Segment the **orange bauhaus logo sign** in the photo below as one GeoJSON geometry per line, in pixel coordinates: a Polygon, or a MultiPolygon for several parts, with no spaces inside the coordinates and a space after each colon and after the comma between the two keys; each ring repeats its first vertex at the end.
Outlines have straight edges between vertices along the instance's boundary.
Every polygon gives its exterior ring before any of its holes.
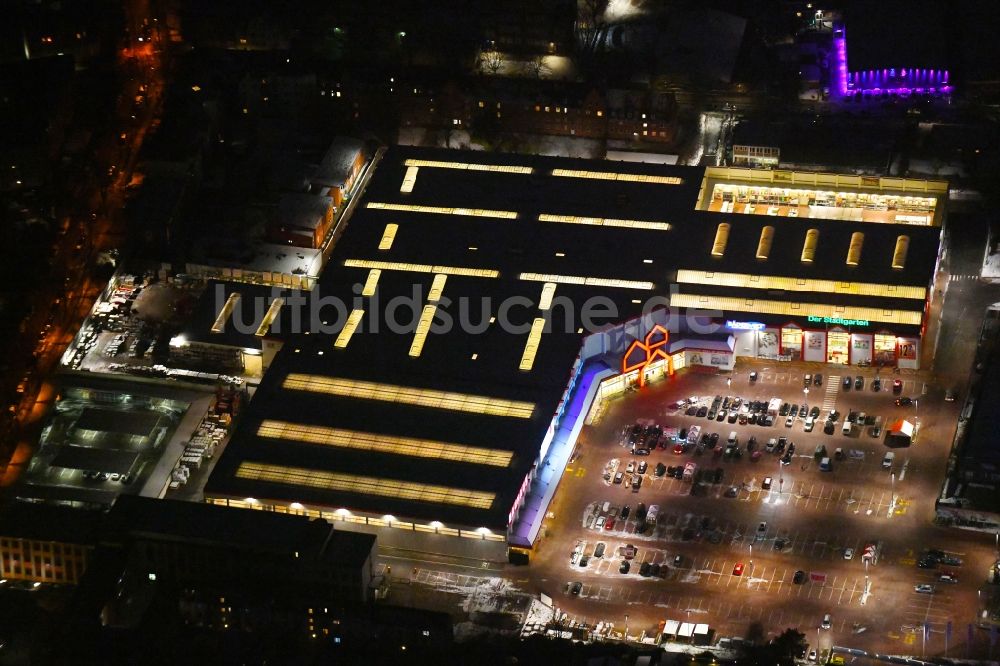
{"type": "Polygon", "coordinates": [[[667,352],[667,347],[669,340],[669,332],[662,326],[657,324],[647,333],[643,341],[635,340],[631,344],[622,359],[622,373],[624,374],[635,370],[639,370],[639,387],[645,386],[646,380],[646,369],[658,360],[666,361],[668,368],[668,374],[673,375],[673,367],[672,360],[667,352]]]}

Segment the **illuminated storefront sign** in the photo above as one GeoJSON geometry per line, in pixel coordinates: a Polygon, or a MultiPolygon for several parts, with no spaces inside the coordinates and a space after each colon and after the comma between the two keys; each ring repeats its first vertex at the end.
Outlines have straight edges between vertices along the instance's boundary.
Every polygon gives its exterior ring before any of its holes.
{"type": "Polygon", "coordinates": [[[831,324],[849,326],[870,326],[870,322],[866,320],[846,319],[834,317],[822,317],[809,315],[807,319],[811,323],[816,323],[831,324]]]}
{"type": "Polygon", "coordinates": [[[669,332],[662,326],[657,324],[648,332],[643,341],[634,340],[627,350],[622,359],[622,375],[638,369],[639,387],[645,386],[646,380],[646,369],[656,361],[661,359],[666,361],[668,375],[674,375],[672,359],[666,352],[669,339],[669,332]]]}
{"type": "Polygon", "coordinates": [[[746,330],[757,331],[765,329],[765,323],[753,322],[744,322],[731,320],[727,320],[725,327],[731,330],[746,330]]]}

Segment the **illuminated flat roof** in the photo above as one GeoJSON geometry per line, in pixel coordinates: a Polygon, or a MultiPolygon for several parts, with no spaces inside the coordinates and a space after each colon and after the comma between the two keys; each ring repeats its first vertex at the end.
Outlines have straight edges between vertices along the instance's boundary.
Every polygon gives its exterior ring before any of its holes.
{"type": "MultiPolygon", "coordinates": [[[[639,320],[647,304],[668,303],[675,284],[694,307],[705,307],[702,297],[711,298],[735,319],[778,324],[814,316],[871,321],[878,329],[909,336],[919,330],[924,297],[934,275],[941,228],[911,223],[872,223],[774,215],[721,214],[698,205],[711,191],[701,167],[394,146],[385,150],[357,200],[302,315],[303,322],[321,320],[325,329],[294,332],[289,295],[268,336],[282,341],[207,485],[206,497],[256,497],[455,525],[505,530],[512,507],[556,416],[566,409],[565,394],[584,343],[584,311],[596,303],[614,313],[592,322],[595,327],[639,320]],[[367,486],[284,485],[236,474],[243,463],[477,491],[494,497],[489,507],[429,503],[369,492],[367,486]],[[448,446],[467,446],[471,457],[495,451],[512,453],[507,465],[475,462],[448,446]],[[800,262],[806,230],[820,232],[811,263],[800,262]],[[294,424],[296,434],[268,438],[264,423],[294,424]],[[857,266],[846,262],[855,233],[865,234],[857,266]],[[909,236],[905,260],[891,267],[899,235],[909,236]],[[723,253],[711,256],[720,223],[728,226],[723,253]]],[[[790,187],[838,191],[838,184],[792,181],[790,187]]],[[[940,196],[906,183],[905,197],[940,196]]],[[[206,332],[226,299],[219,297],[204,325],[206,332]]]]}

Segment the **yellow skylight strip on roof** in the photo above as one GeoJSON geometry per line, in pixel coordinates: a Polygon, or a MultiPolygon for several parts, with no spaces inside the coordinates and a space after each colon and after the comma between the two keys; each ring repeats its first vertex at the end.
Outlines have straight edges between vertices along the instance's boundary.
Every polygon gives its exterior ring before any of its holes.
{"type": "Polygon", "coordinates": [[[283,298],[278,297],[272,300],[266,313],[255,333],[256,337],[262,337],[267,334],[274,320],[277,316],[284,302],[283,298]]]}
{"type": "Polygon", "coordinates": [[[569,284],[576,284],[589,286],[612,287],[641,290],[652,290],[654,286],[653,282],[643,281],[636,281],[619,279],[561,275],[551,274],[542,274],[526,272],[519,274],[519,279],[527,281],[536,281],[569,284]]]}
{"type": "Polygon", "coordinates": [[[335,348],[346,348],[355,332],[362,320],[365,312],[363,309],[354,309],[348,316],[344,325],[334,343],[335,348]]]}
{"type": "Polygon", "coordinates": [[[897,239],[895,246],[891,265],[893,269],[902,270],[905,266],[910,240],[909,236],[905,235],[899,235],[897,239]]]}
{"type": "Polygon", "coordinates": [[[819,235],[819,229],[812,228],[807,231],[805,238],[801,255],[801,261],[804,263],[812,263],[815,257],[816,247],[818,243],[819,235]]]}
{"type": "Polygon", "coordinates": [[[514,211],[456,207],[447,207],[410,204],[397,204],[381,202],[367,202],[366,207],[370,209],[380,209],[396,211],[422,213],[455,215],[507,219],[514,219],[518,218],[518,213],[514,211]]]}
{"type": "Polygon", "coordinates": [[[419,168],[415,166],[409,166],[407,169],[399,191],[403,193],[408,193],[412,192],[419,170],[419,168]]]}
{"type": "Polygon", "coordinates": [[[455,267],[439,265],[430,265],[399,262],[392,262],[369,260],[349,259],[344,262],[344,267],[427,273],[436,273],[471,277],[492,278],[498,278],[500,274],[497,270],[490,269],[455,267]]]}
{"type": "Polygon", "coordinates": [[[852,234],[847,256],[846,260],[846,264],[850,266],[856,266],[859,264],[864,240],[864,234],[860,232],[854,232],[852,234]]]}
{"type": "Polygon", "coordinates": [[[305,468],[249,462],[241,462],[234,475],[238,478],[255,481],[313,488],[328,491],[387,497],[402,500],[461,506],[480,509],[490,509],[496,497],[494,493],[375,477],[368,475],[363,476],[305,468]]]}
{"type": "Polygon", "coordinates": [[[531,329],[524,348],[519,367],[520,371],[531,371],[540,343],[542,334],[544,330],[545,318],[535,318],[532,323],[531,329]]]}
{"type": "Polygon", "coordinates": [[[566,177],[633,182],[637,182],[655,184],[661,184],[678,185],[683,183],[683,179],[677,177],[659,176],[644,174],[633,174],[609,172],[579,170],[557,169],[553,169],[552,176],[566,177]]]}
{"type": "Polygon", "coordinates": [[[511,451],[471,446],[455,443],[317,426],[312,426],[277,420],[264,420],[258,428],[257,435],[264,438],[297,441],[312,444],[368,451],[376,453],[439,459],[447,461],[503,467],[508,466],[513,456],[511,451]]]}
{"type": "Polygon", "coordinates": [[[915,286],[901,286],[873,283],[853,282],[773,276],[680,269],[677,274],[677,283],[698,284],[753,289],[846,294],[860,296],[870,296],[924,300],[926,296],[926,288],[915,286]]]}
{"type": "Polygon", "coordinates": [[[374,295],[382,271],[379,269],[371,269],[362,290],[362,296],[369,297],[374,295]]]}
{"type": "Polygon", "coordinates": [[[414,339],[409,350],[408,355],[412,357],[418,357],[420,356],[432,323],[437,309],[437,305],[430,304],[424,306],[415,331],[414,339]]]}
{"type": "Polygon", "coordinates": [[[769,225],[762,228],[756,253],[756,258],[759,260],[767,260],[771,249],[775,228],[769,225]]]}
{"type": "Polygon", "coordinates": [[[717,228],[717,233],[716,233],[711,252],[712,256],[719,257],[723,257],[727,246],[731,227],[729,223],[720,223],[717,228]]]}
{"type": "Polygon", "coordinates": [[[458,162],[425,160],[415,159],[408,159],[403,163],[408,167],[425,167],[468,170],[475,171],[485,171],[524,174],[529,174],[533,173],[533,168],[524,166],[482,164],[458,162]]]}
{"type": "Polygon", "coordinates": [[[557,287],[556,283],[550,282],[546,282],[543,286],[539,302],[538,309],[544,311],[549,310],[557,287]]]}
{"type": "Polygon", "coordinates": [[[442,274],[435,275],[430,289],[428,295],[428,301],[434,303],[439,302],[447,279],[447,275],[442,274]]]}
{"type": "Polygon", "coordinates": [[[671,229],[671,224],[664,222],[623,219],[588,217],[542,213],[538,215],[539,221],[585,225],[617,227],[665,231],[671,229]]]}
{"type": "Polygon", "coordinates": [[[290,373],[282,383],[284,389],[301,390],[363,400],[376,400],[429,408],[515,418],[531,418],[535,408],[534,403],[478,395],[418,388],[343,378],[299,373],[290,373]]]}
{"type": "Polygon", "coordinates": [[[380,250],[390,250],[398,229],[398,224],[390,223],[385,226],[383,235],[379,243],[378,248],[380,250]]]}
{"type": "Polygon", "coordinates": [[[811,316],[861,320],[917,326],[921,324],[922,312],[890,309],[810,303],[797,303],[735,297],[723,297],[686,294],[672,294],[670,298],[670,306],[704,309],[713,309],[731,312],[742,312],[797,316],[811,316]]]}
{"type": "Polygon", "coordinates": [[[240,293],[234,292],[229,295],[223,306],[220,310],[211,328],[212,333],[219,333],[223,332],[226,322],[231,315],[236,304],[240,298],[240,293]]]}

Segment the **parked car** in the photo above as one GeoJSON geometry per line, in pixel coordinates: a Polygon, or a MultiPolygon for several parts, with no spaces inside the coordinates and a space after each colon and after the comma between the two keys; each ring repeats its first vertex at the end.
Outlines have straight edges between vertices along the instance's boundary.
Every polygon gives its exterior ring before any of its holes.
{"type": "Polygon", "coordinates": [[[820,373],[818,373],[814,375],[813,382],[815,386],[820,386],[822,385],[823,375],[820,373]]]}
{"type": "Polygon", "coordinates": [[[858,390],[862,390],[864,386],[864,377],[859,375],[855,377],[854,389],[858,390]]]}
{"type": "Polygon", "coordinates": [[[614,484],[619,485],[623,482],[624,474],[624,473],[620,471],[616,473],[616,474],[613,481],[614,484]]]}
{"type": "Polygon", "coordinates": [[[895,400],[896,406],[908,406],[912,404],[913,400],[908,397],[900,397],[895,400]]]}
{"type": "Polygon", "coordinates": [[[757,371],[751,371],[749,375],[749,380],[752,384],[752,382],[756,382],[758,378],[758,374],[757,371]]]}
{"type": "Polygon", "coordinates": [[[854,548],[846,548],[843,553],[843,560],[852,560],[854,556],[854,548]]]}
{"type": "Polygon", "coordinates": [[[765,477],[762,483],[762,490],[770,490],[772,485],[772,478],[770,477],[765,477]]]}
{"type": "Polygon", "coordinates": [[[662,462],[659,462],[654,469],[654,475],[657,477],[662,477],[665,475],[667,468],[662,462]]]}
{"type": "Polygon", "coordinates": [[[603,542],[597,542],[593,557],[598,558],[602,558],[605,552],[606,548],[606,544],[603,542]]]}
{"type": "Polygon", "coordinates": [[[917,593],[930,594],[934,594],[935,590],[934,586],[930,584],[919,584],[914,586],[914,591],[917,593]]]}
{"type": "Polygon", "coordinates": [[[732,573],[733,576],[741,576],[744,570],[744,563],[739,562],[734,565],[732,573]]]}
{"type": "Polygon", "coordinates": [[[879,378],[875,378],[871,383],[871,387],[873,392],[881,392],[881,381],[879,378]]]}
{"type": "Polygon", "coordinates": [[[903,386],[902,380],[898,379],[893,379],[892,390],[893,394],[898,395],[901,393],[903,386]]]}
{"type": "Polygon", "coordinates": [[[797,570],[793,576],[793,584],[800,584],[804,583],[807,577],[806,573],[802,570],[797,570]]]}
{"type": "Polygon", "coordinates": [[[630,570],[630,562],[627,560],[622,560],[619,569],[619,574],[628,574],[630,570]]]}
{"type": "Polygon", "coordinates": [[[851,388],[852,384],[852,380],[850,376],[845,376],[843,380],[843,389],[848,392],[851,388]]]}

